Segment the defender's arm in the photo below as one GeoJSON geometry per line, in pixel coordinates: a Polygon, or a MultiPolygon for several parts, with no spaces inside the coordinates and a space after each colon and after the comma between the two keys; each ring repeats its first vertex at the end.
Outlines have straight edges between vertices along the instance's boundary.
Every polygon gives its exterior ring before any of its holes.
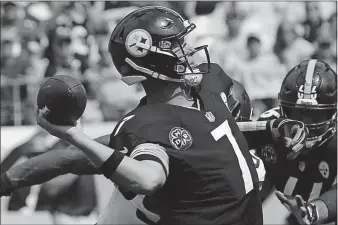
{"type": "MultiPolygon", "coordinates": [[[[69,146],[68,148],[51,150],[47,152],[27,160],[11,168],[7,171],[1,174],[1,186],[0,190],[1,195],[9,195],[13,190],[34,185],[43,183],[61,175],[70,173],[78,175],[83,175],[100,174],[100,172],[88,157],[88,156],[74,146],[69,146]]],[[[94,140],[104,145],[108,145],[109,141],[110,135],[105,135],[94,140]]]]}

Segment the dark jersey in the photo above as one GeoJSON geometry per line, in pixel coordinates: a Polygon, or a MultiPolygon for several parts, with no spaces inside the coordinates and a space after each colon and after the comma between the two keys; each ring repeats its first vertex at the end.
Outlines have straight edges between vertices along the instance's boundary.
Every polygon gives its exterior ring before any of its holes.
{"type": "MultiPolygon", "coordinates": [[[[155,160],[162,165],[168,176],[165,185],[150,196],[145,197],[144,206],[161,216],[160,224],[262,224],[262,212],[259,194],[257,174],[245,138],[239,130],[226,105],[226,96],[232,84],[231,80],[218,65],[212,64],[211,69],[212,73],[206,74],[198,91],[197,98],[201,106],[200,110],[193,108],[188,108],[166,104],[154,104],[141,106],[128,114],[117,125],[111,136],[110,147],[127,151],[127,155],[138,160],[155,160]],[[166,166],[161,152],[153,152],[146,148],[137,148],[145,143],[158,144],[165,148],[166,153],[169,157],[169,170],[166,166]]],[[[120,189],[127,199],[132,200],[136,195],[120,189]]]]}
{"type": "MultiPolygon", "coordinates": [[[[287,151],[283,146],[271,145],[267,145],[257,150],[257,152],[264,162],[267,173],[267,177],[278,190],[288,195],[301,195],[306,200],[312,200],[319,197],[323,193],[329,190],[336,181],[337,171],[337,135],[334,135],[332,138],[321,146],[310,150],[307,153],[301,154],[294,160],[286,160],[287,151]]],[[[265,120],[274,119],[280,117],[280,108],[275,108],[263,113],[258,120],[265,120]]]]}

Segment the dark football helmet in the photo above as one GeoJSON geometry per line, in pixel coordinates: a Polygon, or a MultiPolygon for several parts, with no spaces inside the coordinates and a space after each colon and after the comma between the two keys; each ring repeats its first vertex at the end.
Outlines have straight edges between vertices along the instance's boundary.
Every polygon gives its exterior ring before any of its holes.
{"type": "Polygon", "coordinates": [[[288,118],[304,122],[309,131],[307,142],[307,147],[319,146],[335,134],[336,130],[337,102],[337,74],[326,62],[313,59],[302,62],[291,70],[286,76],[282,84],[279,94],[279,101],[282,115],[288,118]]]}
{"type": "Polygon", "coordinates": [[[228,106],[231,113],[235,119],[237,121],[241,122],[246,121],[250,121],[252,116],[252,110],[250,98],[242,84],[234,80],[231,81],[233,81],[233,85],[230,90],[230,92],[228,98],[228,106]]]}
{"type": "Polygon", "coordinates": [[[168,8],[159,6],[147,6],[139,9],[129,14],[118,22],[111,36],[109,44],[109,50],[114,64],[116,68],[122,76],[122,80],[129,85],[143,81],[150,77],[175,82],[185,82],[184,78],[186,75],[203,74],[208,73],[210,68],[210,61],[207,46],[201,46],[196,48],[192,48],[184,42],[184,37],[196,28],[195,24],[191,23],[176,12],[168,8]],[[207,63],[207,66],[203,66],[202,70],[197,63],[194,57],[201,56],[204,50],[205,56],[203,63],[207,63]]]}

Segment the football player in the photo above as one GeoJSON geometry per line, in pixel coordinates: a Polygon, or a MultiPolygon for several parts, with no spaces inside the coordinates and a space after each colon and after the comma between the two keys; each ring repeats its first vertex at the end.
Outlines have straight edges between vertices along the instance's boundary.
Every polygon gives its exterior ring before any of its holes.
{"type": "Polygon", "coordinates": [[[257,152],[264,162],[267,172],[267,179],[274,185],[277,190],[276,195],[280,200],[290,211],[295,216],[289,218],[289,224],[296,224],[295,219],[301,224],[317,224],[337,222],[337,138],[336,127],[337,105],[337,74],[327,63],[317,60],[307,60],[294,67],[286,76],[282,84],[279,94],[279,98],[280,106],[265,112],[260,116],[259,120],[269,120],[279,118],[287,118],[304,122],[309,132],[305,146],[301,151],[295,152],[291,152],[281,145],[267,145],[263,148],[258,149],[257,152]]]}
{"type": "MultiPolygon", "coordinates": [[[[167,224],[215,223],[230,224],[262,224],[262,215],[259,195],[257,174],[246,142],[227,106],[227,95],[233,82],[218,65],[210,63],[206,46],[192,48],[184,42],[184,37],[194,29],[195,25],[185,20],[177,13],[164,7],[145,7],[131,13],[118,23],[111,37],[109,48],[115,66],[122,75],[122,80],[129,84],[141,82],[147,95],[138,107],[123,118],[117,125],[110,137],[108,147],[90,139],[76,126],[57,126],[49,123],[39,113],[37,123],[53,135],[66,140],[83,151],[92,161],[94,166],[100,170],[107,178],[113,181],[128,200],[141,199],[153,213],[160,215],[160,223],[167,224]],[[195,54],[204,50],[207,63],[196,63],[195,54]]],[[[278,119],[259,123],[259,127],[251,125],[247,129],[256,128],[261,132],[275,135],[274,130],[286,140],[290,140],[290,149],[298,150],[305,136],[302,122],[278,119]],[[296,135],[287,135],[282,129],[290,127],[297,129],[296,135]]]]}
{"type": "MultiPolygon", "coordinates": [[[[58,148],[60,144],[55,144],[55,148],[46,153],[28,160],[11,168],[1,175],[1,195],[6,196],[17,189],[45,182],[57,176],[64,174],[71,173],[79,175],[92,174],[100,174],[99,170],[95,168],[90,159],[81,151],[75,149],[71,151],[68,149],[58,148]]],[[[151,212],[142,211],[147,215],[143,217],[140,212],[136,214],[138,208],[132,202],[128,202],[119,191],[114,191],[112,196],[104,211],[100,213],[98,220],[98,224],[141,224],[145,223],[150,224],[157,220],[153,218],[151,212]],[[121,206],[124,211],[121,213],[121,206]]],[[[233,84],[228,95],[228,105],[229,109],[236,121],[250,121],[252,113],[250,98],[242,85],[233,79],[233,84]]],[[[252,154],[253,159],[256,167],[260,183],[263,181],[265,174],[264,166],[260,159],[252,154]]],[[[109,139],[109,134],[96,140],[103,144],[108,145],[109,139]]]]}

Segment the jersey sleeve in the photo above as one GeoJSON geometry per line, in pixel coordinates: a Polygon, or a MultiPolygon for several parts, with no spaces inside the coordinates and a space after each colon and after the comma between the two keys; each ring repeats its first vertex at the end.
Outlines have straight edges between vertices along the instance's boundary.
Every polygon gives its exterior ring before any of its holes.
{"type": "Polygon", "coordinates": [[[261,125],[259,125],[260,122],[269,121],[276,119],[280,117],[279,109],[277,108],[273,108],[261,114],[257,121],[249,122],[238,122],[239,127],[241,123],[247,123],[251,125],[246,127],[250,128],[248,130],[242,129],[241,130],[243,133],[248,143],[250,149],[258,149],[266,145],[274,143],[273,142],[272,137],[270,131],[269,131],[265,129],[257,129],[254,127],[261,127],[261,125]]]}
{"type": "MultiPolygon", "coordinates": [[[[204,76],[202,80],[201,87],[209,92],[218,94],[222,91],[224,93],[226,97],[228,97],[232,86],[233,86],[233,82],[231,78],[227,75],[219,65],[211,62],[210,67],[209,74],[204,76]]],[[[203,68],[201,69],[207,69],[206,64],[202,64],[203,68]]]]}
{"type": "Polygon", "coordinates": [[[217,74],[218,78],[220,79],[223,84],[223,92],[227,95],[225,96],[229,96],[229,94],[233,85],[233,81],[219,65],[215,64],[212,65],[215,67],[217,67],[217,69],[219,72],[217,74]]]}
{"type": "Polygon", "coordinates": [[[138,124],[138,121],[131,118],[134,118],[130,116],[127,122],[124,118],[121,122],[119,122],[110,137],[109,147],[119,151],[125,154],[129,157],[140,161],[149,160],[157,162],[161,165],[167,176],[169,172],[169,158],[164,147],[158,142],[151,140],[144,136],[140,135],[140,132],[148,132],[144,129],[144,125],[138,124]],[[130,123],[135,123],[131,125],[130,123]]]}
{"type": "Polygon", "coordinates": [[[166,176],[168,176],[169,170],[169,158],[167,152],[166,154],[166,149],[158,144],[148,143],[144,143],[135,147],[133,151],[131,152],[130,157],[140,161],[145,160],[150,160],[155,161],[161,164],[166,174],[166,176]]]}

